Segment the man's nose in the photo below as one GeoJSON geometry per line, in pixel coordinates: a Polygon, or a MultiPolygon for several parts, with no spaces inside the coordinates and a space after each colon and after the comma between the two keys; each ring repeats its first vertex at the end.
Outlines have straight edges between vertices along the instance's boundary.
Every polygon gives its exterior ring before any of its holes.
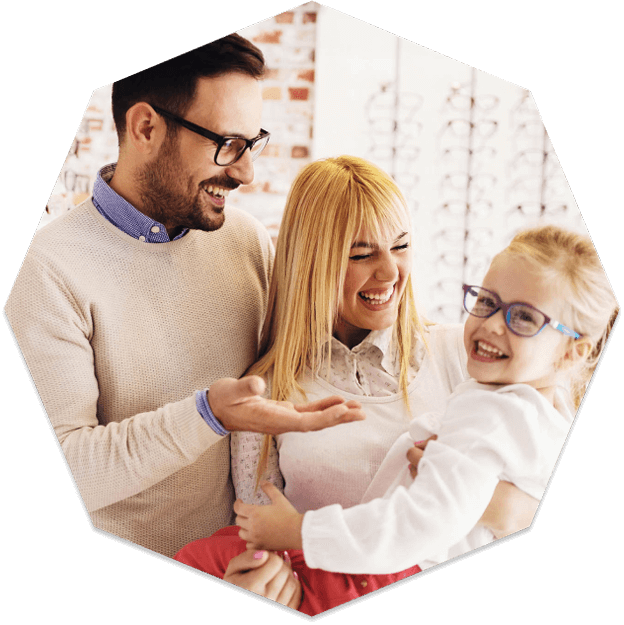
{"type": "Polygon", "coordinates": [[[250,150],[246,149],[240,159],[233,164],[226,167],[226,173],[229,177],[243,185],[250,184],[254,178],[254,168],[250,150]]]}

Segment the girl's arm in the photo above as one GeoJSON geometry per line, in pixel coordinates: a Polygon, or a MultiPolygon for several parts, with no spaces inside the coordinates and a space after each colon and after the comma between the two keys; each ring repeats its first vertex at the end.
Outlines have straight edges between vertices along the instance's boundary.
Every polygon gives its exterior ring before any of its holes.
{"type": "Polygon", "coordinates": [[[545,468],[544,457],[540,452],[543,446],[551,447],[553,466],[566,435],[562,428],[561,440],[544,441],[545,435],[537,411],[517,397],[505,398],[496,392],[464,393],[452,401],[455,410],[448,410],[438,440],[430,442],[419,467],[419,476],[408,487],[400,486],[383,497],[346,510],[336,505],[305,513],[302,520],[279,492],[272,505],[262,508],[246,506],[235,508],[242,528],[240,536],[251,544],[273,549],[284,549],[296,545],[300,537],[307,565],[313,568],[354,574],[371,573],[385,574],[400,571],[444,553],[468,535],[484,513],[499,482],[499,476],[511,466],[523,476],[541,476],[531,489],[538,496],[542,489],[542,472],[545,468]],[[282,525],[278,535],[273,532],[270,545],[263,542],[264,536],[255,527],[268,527],[263,516],[272,511],[277,513],[272,520],[282,525]]]}
{"type": "MultiPolygon", "coordinates": [[[[539,505],[539,500],[532,497],[508,481],[500,481],[488,506],[478,523],[478,525],[489,529],[497,539],[502,538],[524,529],[530,526],[539,505]]],[[[410,463],[410,471],[412,478],[416,477],[418,464],[429,441],[438,438],[435,436],[411,448],[407,453],[407,458],[410,463]]]]}

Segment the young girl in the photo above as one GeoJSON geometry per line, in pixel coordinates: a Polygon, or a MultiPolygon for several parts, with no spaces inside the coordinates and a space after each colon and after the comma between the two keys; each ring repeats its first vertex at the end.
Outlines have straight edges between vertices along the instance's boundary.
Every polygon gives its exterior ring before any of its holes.
{"type": "Polygon", "coordinates": [[[464,285],[464,305],[469,315],[463,331],[471,379],[454,392],[439,420],[438,438],[427,446],[413,482],[404,461],[406,450],[415,443],[408,433],[400,437],[387,456],[360,505],[347,509],[335,505],[301,514],[271,485],[263,486],[274,504],[260,507],[237,502],[235,509],[241,537],[253,549],[302,549],[306,564],[298,566],[299,577],[313,576],[316,584],[305,588],[304,601],[313,601],[323,575],[336,575],[317,570],[355,574],[396,572],[417,562],[426,567],[490,542],[493,534],[476,525],[500,479],[509,480],[534,497],[541,498],[574,416],[566,398],[569,389],[578,406],[619,310],[591,242],[584,237],[550,226],[519,233],[507,248],[494,259],[481,286],[464,285]]]}

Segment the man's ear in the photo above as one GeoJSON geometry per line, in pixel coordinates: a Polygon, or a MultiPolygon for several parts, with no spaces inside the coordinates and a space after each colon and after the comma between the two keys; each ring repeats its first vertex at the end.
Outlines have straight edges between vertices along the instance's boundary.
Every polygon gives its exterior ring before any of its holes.
{"type": "Polygon", "coordinates": [[[147,156],[157,153],[160,146],[167,132],[167,126],[165,120],[157,114],[151,106],[144,102],[138,102],[127,110],[126,115],[126,140],[139,152],[147,156]]]}

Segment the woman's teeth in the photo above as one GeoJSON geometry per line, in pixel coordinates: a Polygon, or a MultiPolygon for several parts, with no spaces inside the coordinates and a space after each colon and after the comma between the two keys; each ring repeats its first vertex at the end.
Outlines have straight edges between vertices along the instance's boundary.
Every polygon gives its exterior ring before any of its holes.
{"type": "Polygon", "coordinates": [[[495,358],[506,358],[507,356],[500,350],[488,344],[484,343],[480,341],[476,341],[476,350],[477,354],[484,357],[495,358]]]}
{"type": "Polygon", "coordinates": [[[368,303],[375,305],[381,305],[387,303],[390,299],[394,291],[394,286],[384,292],[378,293],[374,293],[360,292],[359,296],[368,303]]]}

